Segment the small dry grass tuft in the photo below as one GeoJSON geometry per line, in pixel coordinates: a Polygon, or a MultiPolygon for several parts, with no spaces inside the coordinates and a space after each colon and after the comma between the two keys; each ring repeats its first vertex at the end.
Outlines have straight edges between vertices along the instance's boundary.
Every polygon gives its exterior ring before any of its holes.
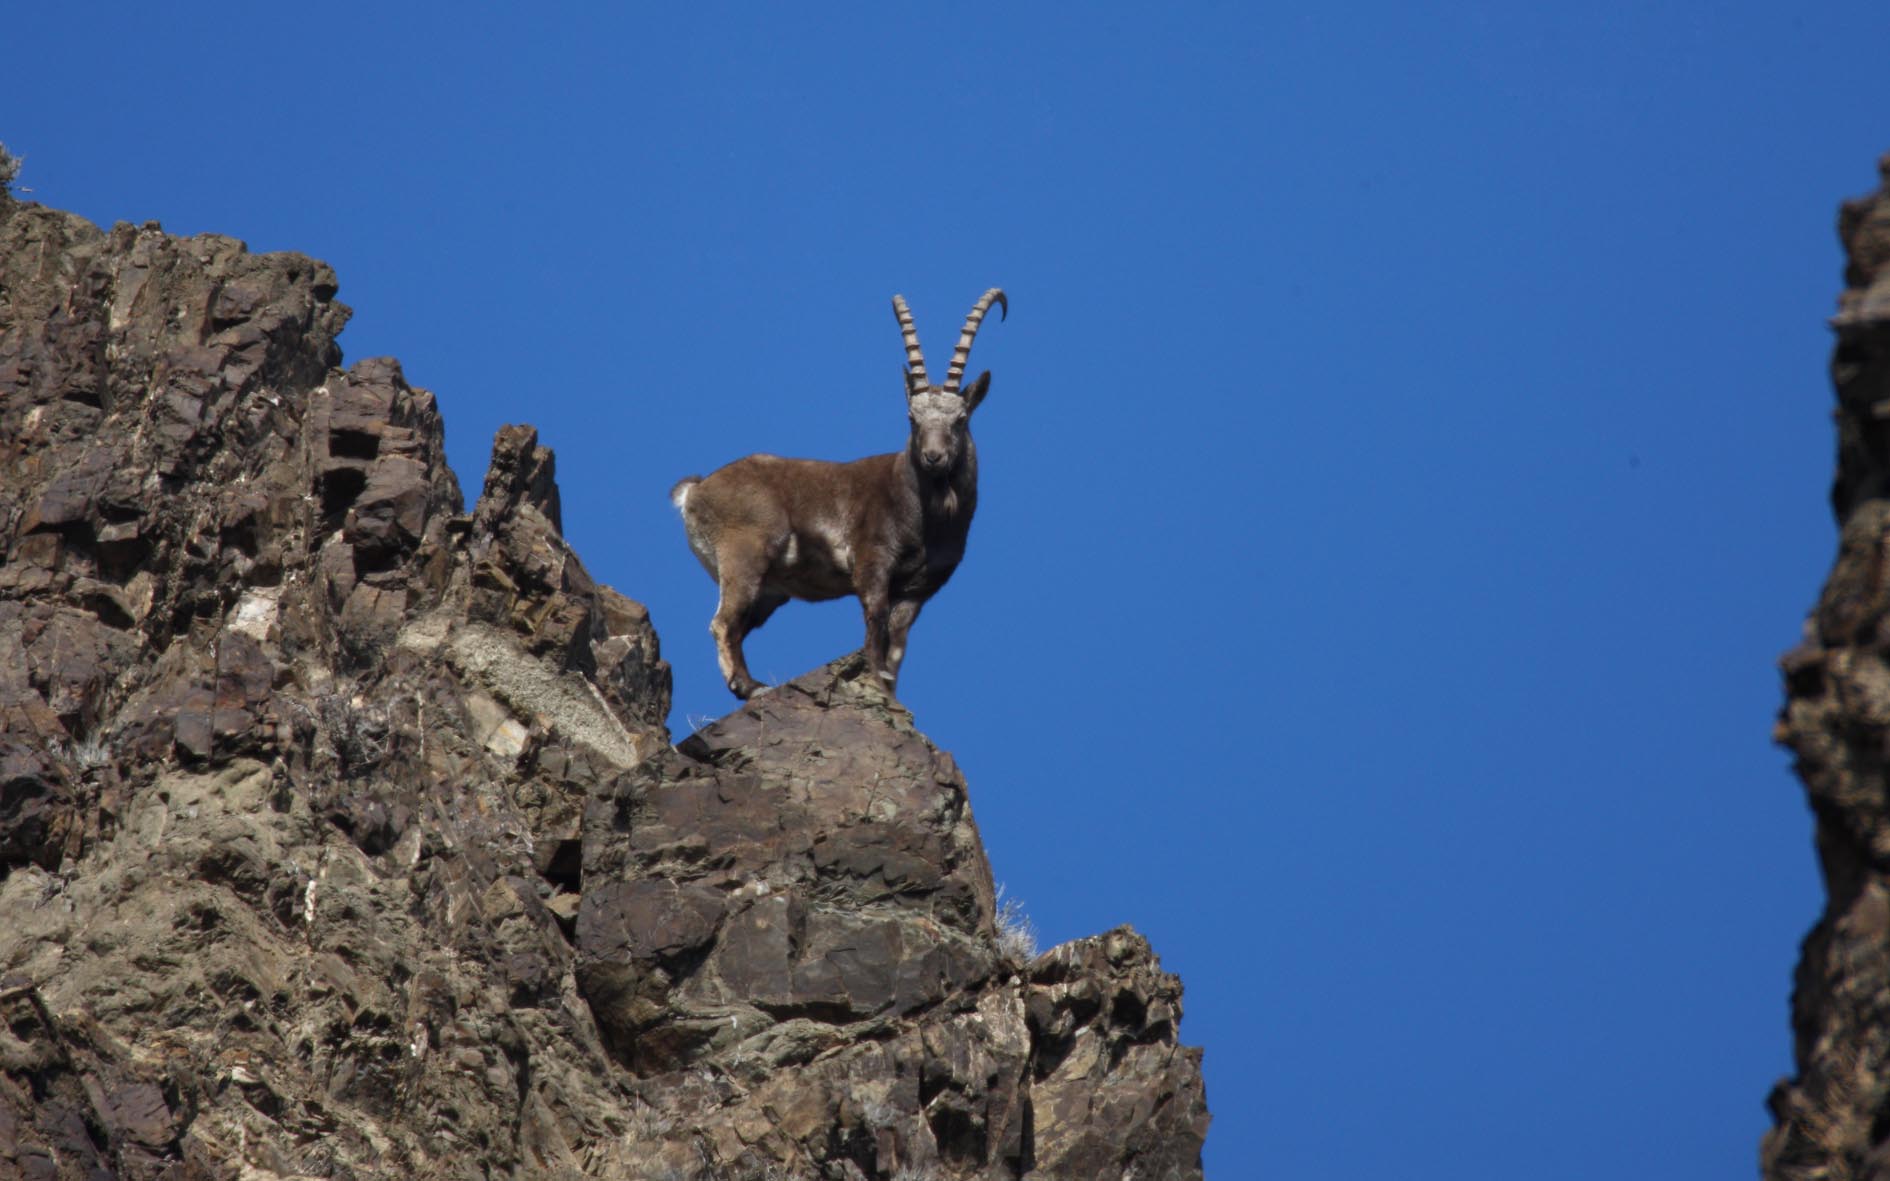
{"type": "Polygon", "coordinates": [[[1020,966],[1036,958],[1038,951],[1038,938],[1035,926],[1026,913],[1022,901],[1014,897],[1006,897],[1006,888],[1001,882],[997,889],[997,904],[995,918],[997,933],[996,941],[999,952],[1007,959],[1020,966]]]}

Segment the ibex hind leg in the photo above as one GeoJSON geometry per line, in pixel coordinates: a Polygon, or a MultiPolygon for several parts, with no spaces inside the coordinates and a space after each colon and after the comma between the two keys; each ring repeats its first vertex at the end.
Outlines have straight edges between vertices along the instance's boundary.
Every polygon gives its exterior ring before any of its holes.
{"type": "Polygon", "coordinates": [[[766,555],[738,546],[724,546],[715,552],[716,564],[719,573],[720,601],[709,628],[716,644],[720,670],[731,692],[745,701],[761,687],[748,672],[742,646],[746,635],[762,622],[785,600],[762,590],[762,580],[768,565],[766,555]]]}
{"type": "Polygon", "coordinates": [[[734,695],[746,701],[760,686],[748,672],[742,648],[745,630],[719,609],[710,624],[710,631],[716,645],[718,664],[726,685],[734,695]]]}

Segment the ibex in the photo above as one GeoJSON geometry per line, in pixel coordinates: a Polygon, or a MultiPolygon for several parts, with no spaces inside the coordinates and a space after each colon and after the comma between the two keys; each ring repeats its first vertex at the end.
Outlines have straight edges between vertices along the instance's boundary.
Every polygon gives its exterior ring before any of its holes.
{"type": "Polygon", "coordinates": [[[942,386],[930,383],[910,309],[901,295],[892,299],[907,354],[905,385],[911,431],[904,450],[843,463],[750,455],[701,477],[687,477],[674,486],[670,497],[682,513],[690,547],[719,586],[720,601],[710,625],[723,678],[732,692],[744,701],[761,687],[746,667],[742,641],[790,598],[814,601],[857,595],[865,617],[865,651],[871,671],[893,692],[911,628],[923,605],[948,581],[962,558],[976,502],[977,462],[968,420],[990,387],[988,370],[960,391],[968,356],[980,323],[994,301],[1008,317],[1005,293],[992,287],[970,309],[942,386]]]}

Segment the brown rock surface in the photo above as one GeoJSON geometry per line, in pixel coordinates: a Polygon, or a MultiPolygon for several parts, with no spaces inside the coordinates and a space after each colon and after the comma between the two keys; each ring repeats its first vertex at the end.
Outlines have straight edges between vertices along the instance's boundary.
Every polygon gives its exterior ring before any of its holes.
{"type": "Polygon", "coordinates": [[[1838,225],[1849,259],[1831,370],[1838,395],[1838,469],[1831,496],[1841,532],[1838,558],[1806,627],[1805,640],[1781,659],[1788,694],[1776,734],[1793,752],[1817,822],[1817,850],[1828,895],[1826,910],[1804,941],[1792,999],[1797,1077],[1779,1082],[1769,1101],[1777,1125],[1766,1135],[1761,1157],[1766,1178],[1890,1178],[1890,938],[1890,800],[1886,796],[1886,768],[1890,766],[1890,578],[1886,578],[1886,554],[1890,554],[1890,156],[1883,161],[1886,189],[1844,205],[1838,225]]]}
{"type": "Polygon", "coordinates": [[[348,317],[329,267],[298,255],[250,255],[238,241],[120,225],[111,231],[0,195],[0,937],[0,1177],[541,1176],[655,1178],[1197,1177],[1206,1117],[1196,1051],[1177,1044],[1181,988],[1126,927],[1017,963],[998,950],[990,872],[957,768],[845,659],[764,696],[674,748],[667,733],[668,671],[643,608],[591,579],[563,539],[552,458],[526,426],[500,431],[479,505],[463,513],[434,401],[384,358],[340,369],[335,337],[348,317]]]}

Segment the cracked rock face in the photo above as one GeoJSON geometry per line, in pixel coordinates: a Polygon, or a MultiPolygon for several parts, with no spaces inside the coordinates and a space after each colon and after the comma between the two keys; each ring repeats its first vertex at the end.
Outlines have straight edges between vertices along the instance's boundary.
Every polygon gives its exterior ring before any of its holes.
{"type": "Polygon", "coordinates": [[[386,358],[342,368],[335,338],[348,316],[329,267],[298,255],[250,255],[238,241],[120,225],[111,231],[0,195],[0,970],[0,1176],[94,1177],[1195,1178],[1206,1124],[1197,1050],[1179,1046],[1180,985],[1126,927],[1018,963],[998,949],[990,874],[960,773],[847,658],[780,688],[672,748],[668,672],[644,608],[592,579],[563,540],[552,456],[525,426],[501,430],[479,502],[468,514],[444,461],[437,405],[386,358]]]}
{"type": "MultiPolygon", "coordinates": [[[[1795,981],[1792,1010],[1798,1076],[1778,1083],[1769,1100],[1775,1123],[1762,1145],[1762,1170],[1767,1179],[1890,1178],[1890,1027],[1883,1010],[1890,988],[1890,761],[1890,578],[1886,578],[1886,554],[1890,554],[1890,187],[1843,206],[1838,227],[1847,253],[1846,290],[1840,300],[1832,372],[1838,398],[1838,467],[1831,498],[1841,531],[1839,554],[1799,645],[1782,658],[1787,695],[1775,736],[1792,750],[1816,820],[1817,850],[1828,896],[1826,909],[1804,941],[1795,981]]],[[[1881,165],[1890,186],[1890,156],[1881,165]]]]}

